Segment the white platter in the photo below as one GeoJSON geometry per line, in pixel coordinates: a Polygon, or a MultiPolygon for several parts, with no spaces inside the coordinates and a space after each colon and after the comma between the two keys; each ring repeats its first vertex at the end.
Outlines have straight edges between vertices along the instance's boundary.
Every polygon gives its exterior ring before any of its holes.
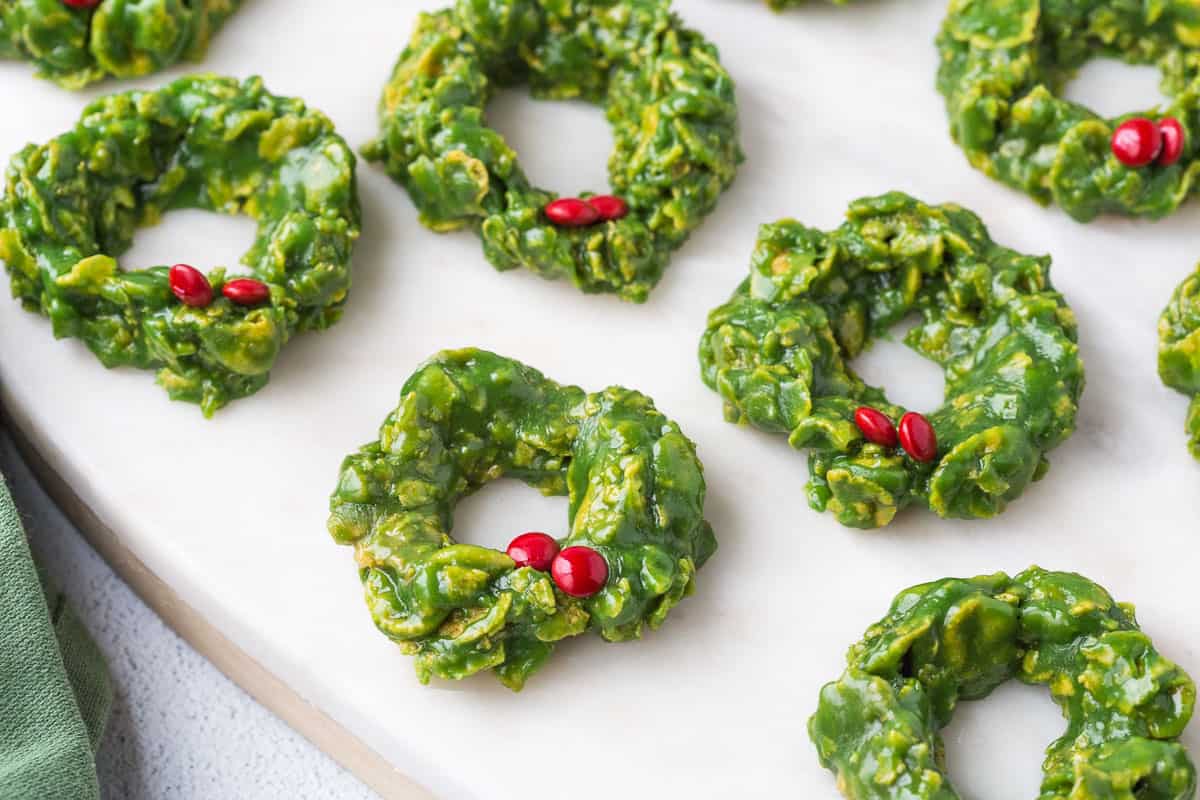
{"type": "MultiPolygon", "coordinates": [[[[1186,402],[1160,385],[1155,373],[1155,324],[1172,288],[1200,256],[1200,203],[1159,224],[1112,220],[1082,226],[972,171],[948,137],[941,99],[933,89],[940,2],[887,0],[839,9],[818,4],[774,15],[754,1],[680,0],[681,15],[717,43],[737,85],[747,162],[716,212],[676,257],[650,302],[640,308],[519,273],[494,273],[471,234],[439,236],[422,228],[405,194],[370,165],[359,165],[366,226],[354,263],[355,289],[340,325],[289,344],[266,390],[204,421],[194,406],[169,403],[148,372],[104,370],[79,343],[53,341],[45,320],[0,302],[0,398],[27,440],[79,501],[76,510],[131,581],[218,664],[390,797],[419,796],[400,773],[445,798],[834,798],[833,777],[819,767],[804,730],[821,684],[839,674],[844,650],[904,586],[931,578],[1041,566],[1081,571],[1138,606],[1142,623],[1164,653],[1200,675],[1200,467],[1188,457],[1181,429],[1186,402]],[[416,364],[441,348],[477,345],[522,359],[556,379],[594,389],[616,382],[645,391],[697,441],[709,481],[708,514],[722,543],[698,587],[662,630],[639,643],[615,646],[591,639],[568,642],[518,696],[486,677],[422,688],[407,658],[372,629],[348,550],[336,547],[324,532],[326,504],[341,456],[371,437],[416,364]],[[722,423],[719,399],[700,384],[695,350],[707,311],[724,300],[745,273],[757,225],[786,215],[833,228],[852,198],[900,188],[929,201],[955,200],[982,215],[997,240],[1020,251],[1054,255],[1054,279],[1078,314],[1088,377],[1077,434],[1051,456],[1051,473],[998,520],[950,523],[915,510],[881,533],[850,532],[804,505],[805,459],[783,441],[722,423]]],[[[204,68],[233,75],[262,74],[274,92],[298,95],[329,114],[356,147],[373,136],[377,95],[421,8],[440,3],[250,0],[217,38],[204,68]]],[[[966,795],[1000,800],[1035,796],[1041,750],[1061,729],[1054,705],[1038,690],[1005,686],[989,702],[965,705],[947,734],[953,774],[966,795]]],[[[599,111],[575,104],[538,104],[509,91],[494,103],[494,115],[539,183],[569,192],[602,187],[610,142],[599,111]]],[[[70,127],[84,101],[117,85],[74,95],[32,78],[27,64],[0,63],[0,154],[70,127]]],[[[124,264],[232,264],[251,240],[249,223],[183,212],[142,236],[124,264]]],[[[523,529],[562,530],[566,504],[505,483],[464,504],[456,525],[460,539],[498,546],[523,529]]],[[[938,404],[937,370],[892,344],[862,358],[863,372],[918,408],[938,404]]],[[[1147,72],[1114,67],[1088,71],[1075,91],[1136,107],[1153,103],[1147,72]]],[[[1185,739],[1200,756],[1200,724],[1185,739]]]]}

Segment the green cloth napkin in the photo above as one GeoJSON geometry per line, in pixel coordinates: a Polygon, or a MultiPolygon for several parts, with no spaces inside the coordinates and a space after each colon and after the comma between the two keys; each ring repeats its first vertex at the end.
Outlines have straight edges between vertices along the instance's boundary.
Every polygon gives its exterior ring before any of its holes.
{"type": "Polygon", "coordinates": [[[111,707],[112,691],[103,657],[61,596],[39,576],[8,488],[0,475],[0,798],[7,800],[99,800],[94,755],[111,707]]]}

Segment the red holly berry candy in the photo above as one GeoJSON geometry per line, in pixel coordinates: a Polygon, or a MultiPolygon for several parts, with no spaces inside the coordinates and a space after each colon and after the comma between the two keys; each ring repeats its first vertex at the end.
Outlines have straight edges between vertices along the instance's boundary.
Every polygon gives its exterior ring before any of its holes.
{"type": "Polygon", "coordinates": [[[102,0],[62,0],[63,4],[69,7],[76,8],[92,8],[98,6],[102,0]]]}
{"type": "Polygon", "coordinates": [[[856,424],[866,439],[873,443],[888,447],[895,447],[898,443],[898,434],[891,420],[881,412],[876,409],[864,406],[857,409],[854,416],[856,424]]]}
{"type": "Polygon", "coordinates": [[[264,283],[255,279],[245,278],[236,278],[225,283],[222,289],[222,294],[233,303],[243,306],[253,306],[267,302],[270,298],[270,288],[264,283]]]}
{"type": "Polygon", "coordinates": [[[1111,147],[1114,156],[1123,164],[1130,167],[1143,167],[1154,161],[1162,149],[1163,138],[1158,126],[1145,117],[1137,117],[1128,120],[1117,127],[1112,136],[1111,147]]]}
{"type": "Polygon", "coordinates": [[[559,546],[553,538],[543,532],[528,532],[515,537],[507,548],[507,555],[520,567],[530,567],[537,570],[546,571],[550,569],[555,558],[559,553],[559,546]]]}
{"type": "Polygon", "coordinates": [[[608,566],[606,561],[597,551],[585,546],[572,546],[563,550],[554,558],[551,568],[551,574],[557,586],[565,593],[574,597],[588,597],[597,593],[604,587],[608,577],[608,566]]]}
{"type": "Polygon", "coordinates": [[[623,199],[610,195],[590,197],[587,202],[597,211],[601,220],[607,221],[620,219],[627,215],[629,210],[628,205],[623,199]]]}
{"type": "Polygon", "coordinates": [[[184,304],[193,307],[204,307],[210,304],[213,298],[213,291],[211,285],[205,275],[195,268],[185,264],[178,264],[171,267],[169,271],[169,285],[173,294],[184,304]]]}
{"type": "Polygon", "coordinates": [[[923,415],[913,412],[908,412],[901,418],[898,428],[899,441],[906,452],[914,459],[921,462],[933,461],[937,456],[937,441],[936,434],[931,424],[923,415]]]}
{"type": "Polygon", "coordinates": [[[595,207],[584,201],[577,198],[561,198],[546,205],[544,209],[545,216],[554,224],[566,227],[579,227],[591,225],[600,220],[600,214],[595,207]]]}
{"type": "Polygon", "coordinates": [[[1185,134],[1181,123],[1176,118],[1165,118],[1159,122],[1158,126],[1162,139],[1162,149],[1158,157],[1158,163],[1163,166],[1169,166],[1177,163],[1182,154],[1185,138],[1185,134]]]}

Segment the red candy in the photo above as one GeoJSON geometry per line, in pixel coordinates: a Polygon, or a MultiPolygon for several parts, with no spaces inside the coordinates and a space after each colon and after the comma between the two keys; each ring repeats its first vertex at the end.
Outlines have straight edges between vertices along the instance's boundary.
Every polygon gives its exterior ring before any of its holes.
{"type": "Polygon", "coordinates": [[[864,406],[857,409],[854,416],[855,422],[865,438],[872,443],[887,447],[895,447],[898,443],[898,434],[891,420],[885,415],[876,409],[864,406]]]}
{"type": "Polygon", "coordinates": [[[1130,167],[1143,167],[1155,161],[1163,147],[1163,137],[1158,126],[1145,117],[1137,117],[1128,120],[1117,127],[1112,136],[1111,147],[1114,156],[1123,164],[1130,167]]]}
{"type": "Polygon", "coordinates": [[[628,204],[621,198],[610,195],[590,197],[587,201],[598,213],[601,220],[607,221],[620,219],[627,215],[629,211],[628,204]]]}
{"type": "Polygon", "coordinates": [[[572,546],[563,550],[554,558],[551,568],[551,574],[557,586],[568,595],[581,598],[596,594],[604,587],[608,577],[608,566],[606,561],[597,551],[585,546],[572,546]]]}
{"type": "Polygon", "coordinates": [[[267,302],[270,298],[270,288],[264,283],[255,279],[245,278],[236,278],[225,283],[222,289],[222,294],[233,303],[243,306],[253,306],[267,302]]]}
{"type": "Polygon", "coordinates": [[[1176,118],[1165,118],[1159,122],[1158,126],[1162,139],[1162,148],[1158,158],[1158,163],[1163,166],[1169,166],[1177,163],[1182,154],[1185,138],[1185,134],[1181,124],[1176,118]]]}
{"type": "Polygon", "coordinates": [[[898,428],[899,441],[906,452],[916,461],[925,462],[933,461],[937,455],[937,443],[936,434],[932,426],[926,418],[920,414],[913,412],[908,412],[901,418],[898,428]]]}
{"type": "Polygon", "coordinates": [[[210,304],[213,298],[213,292],[212,287],[205,275],[195,268],[185,264],[178,264],[171,267],[169,271],[169,285],[173,294],[184,304],[193,307],[204,307],[210,304]]]}
{"type": "Polygon", "coordinates": [[[559,547],[556,541],[547,534],[539,532],[528,532],[515,537],[507,548],[507,555],[515,562],[518,567],[530,567],[537,570],[544,571],[549,570],[559,552],[559,547]]]}
{"type": "Polygon", "coordinates": [[[76,8],[92,8],[98,6],[102,0],[62,0],[63,4],[69,7],[76,8]]]}
{"type": "Polygon", "coordinates": [[[593,224],[600,219],[600,212],[587,202],[576,198],[561,198],[546,205],[544,209],[545,216],[554,224],[566,227],[581,227],[593,224]]]}

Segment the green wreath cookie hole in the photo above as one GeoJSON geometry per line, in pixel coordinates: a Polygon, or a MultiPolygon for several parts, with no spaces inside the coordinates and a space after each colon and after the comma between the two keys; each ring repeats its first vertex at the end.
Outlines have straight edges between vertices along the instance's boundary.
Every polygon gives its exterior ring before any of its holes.
{"type": "Polygon", "coordinates": [[[1067,720],[1067,731],[1047,749],[1039,800],[1191,800],[1196,790],[1196,768],[1179,740],[1193,712],[1196,686],[1182,669],[1158,653],[1136,622],[1132,606],[1115,602],[1104,589],[1078,574],[1031,568],[1011,579],[1003,573],[966,579],[946,579],[911,587],[897,595],[887,615],[850,648],[844,674],[821,689],[818,709],[809,721],[809,733],[822,764],[835,773],[839,790],[850,800],[957,800],[960,796],[948,779],[940,731],[948,724],[959,700],[978,700],[1009,679],[1046,686],[1067,720]]]}
{"type": "Polygon", "coordinates": [[[1193,5],[1181,2],[1135,4],[1096,0],[1045,2],[1038,0],[953,0],[937,40],[941,60],[936,84],[946,103],[952,137],[965,151],[970,163],[991,177],[1028,194],[1041,204],[1055,203],[1075,219],[1086,222],[1105,212],[1158,219],[1172,212],[1195,191],[1199,165],[1194,137],[1200,130],[1200,16],[1193,5]],[[1162,91],[1172,99],[1164,108],[1106,118],[1059,95],[1076,70],[1093,57],[1108,57],[1131,63],[1157,66],[1162,73],[1162,91]],[[1140,117],[1178,122],[1182,132],[1180,147],[1167,161],[1128,167],[1113,154],[1113,133],[1122,123],[1140,117]]]}
{"type": "Polygon", "coordinates": [[[700,346],[701,378],[724,399],[727,420],[786,435],[793,448],[810,450],[808,496],[813,509],[832,512],[841,524],[864,529],[884,526],[909,504],[924,505],[942,517],[985,518],[999,513],[1049,468],[1044,455],[1071,435],[1084,382],[1073,314],[1049,281],[1050,258],[1022,255],[993,243],[978,217],[956,205],[930,206],[897,192],[852,203],[843,226],[826,234],[789,219],[761,227],[749,274],[728,302],[711,312],[700,346]],[[855,418],[866,407],[899,425],[903,441],[905,410],[891,403],[881,389],[866,385],[849,365],[876,338],[913,313],[921,317],[904,342],[945,370],[945,405],[922,419],[936,435],[933,452],[921,454],[869,440],[855,418]]]}
{"type": "Polygon", "coordinates": [[[486,351],[471,349],[442,352],[419,368],[404,384],[399,405],[382,424],[379,437],[345,459],[331,500],[328,529],[337,543],[353,546],[370,614],[377,628],[414,657],[418,679],[460,679],[489,669],[509,688],[518,691],[564,638],[594,631],[610,642],[637,639],[645,627],[658,628],[675,605],[694,590],[696,572],[716,550],[716,539],[703,514],[705,483],[693,443],[642,394],[616,386],[590,395],[578,387],[558,385],[530,367],[486,351]],[[607,577],[584,596],[569,596],[551,572],[518,565],[505,552],[455,541],[452,536],[454,506],[464,497],[501,477],[515,478],[547,495],[568,497],[568,527],[561,548],[587,548],[603,557],[607,577]]]}
{"type": "Polygon", "coordinates": [[[469,228],[481,235],[485,257],[500,271],[524,267],[548,279],[567,278],[583,291],[612,293],[637,303],[645,300],[662,275],[671,252],[683,244],[732,181],[741,156],[732,81],[720,63],[714,47],[681,23],[665,0],[603,0],[592,3],[556,4],[526,0],[459,1],[453,8],[422,16],[387,85],[380,105],[381,135],[363,153],[407,189],[426,226],[438,232],[469,228]],[[539,99],[582,99],[603,106],[615,140],[608,171],[616,197],[599,193],[608,206],[593,205],[593,193],[564,199],[533,185],[523,173],[516,154],[487,122],[484,111],[496,87],[527,83],[539,99]],[[553,212],[567,207],[565,217],[553,212]]]}
{"type": "Polygon", "coordinates": [[[1187,277],[1175,290],[1159,321],[1159,346],[1158,367],[1161,378],[1166,385],[1190,397],[1191,401],[1185,423],[1191,453],[1200,461],[1200,267],[1187,277]]]}
{"type": "Polygon", "coordinates": [[[154,73],[179,61],[201,61],[212,36],[237,9],[241,0],[99,0],[90,7],[70,7],[62,0],[3,0],[0,4],[0,59],[13,58],[34,62],[38,75],[73,90],[109,77],[132,78],[154,73]]]}
{"type": "Polygon", "coordinates": [[[325,329],[339,320],[350,284],[349,263],[360,226],[354,155],[328,119],[297,100],[268,94],[261,80],[202,76],[180,79],[159,90],[111,94],[88,105],[75,128],[43,145],[28,145],[10,161],[0,202],[0,256],[10,277],[12,293],[27,310],[49,317],[55,338],[79,338],[106,367],[127,366],[153,370],[171,398],[200,404],[206,417],[229,402],[261,390],[282,346],[297,332],[325,329]],[[162,214],[182,207],[249,216],[258,222],[257,238],[243,259],[253,277],[239,280],[219,267],[205,276],[189,267],[122,270],[116,258],[130,247],[137,228],[157,223],[162,214]],[[175,273],[182,268],[208,297],[183,302],[175,273]],[[248,285],[253,291],[249,299],[235,291],[248,285]]]}
{"type": "MultiPolygon", "coordinates": [[[[768,7],[774,11],[782,11],[790,8],[804,6],[810,4],[811,0],[765,0],[768,7]]],[[[829,0],[829,2],[835,5],[847,5],[851,0],[829,0]]]]}

